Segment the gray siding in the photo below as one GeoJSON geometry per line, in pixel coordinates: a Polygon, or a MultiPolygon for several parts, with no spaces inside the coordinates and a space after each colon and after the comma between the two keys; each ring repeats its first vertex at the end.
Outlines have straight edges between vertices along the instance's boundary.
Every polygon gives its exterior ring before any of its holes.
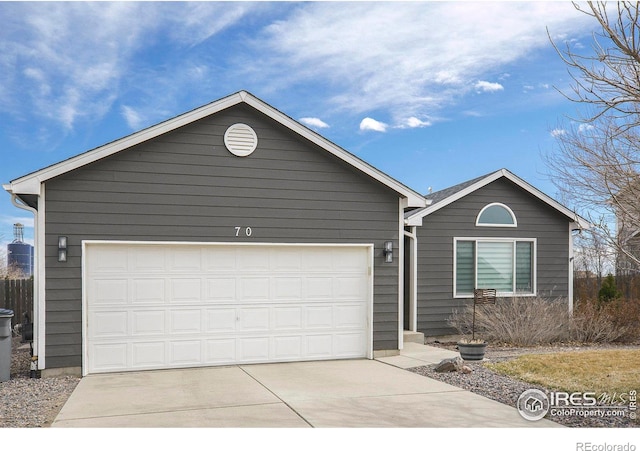
{"type": "Polygon", "coordinates": [[[245,105],[238,105],[50,181],[46,185],[46,364],[49,368],[81,366],[81,240],[113,240],[229,242],[373,243],[375,247],[374,286],[374,350],[397,349],[398,307],[398,260],[389,265],[384,263],[381,249],[384,241],[393,240],[396,250],[398,246],[398,194],[298,136],[276,122],[245,105]],[[258,148],[251,156],[243,158],[233,156],[224,148],[223,137],[226,127],[238,122],[249,124],[258,134],[258,148]],[[57,239],[59,235],[69,236],[69,262],[57,263],[57,239]],[[252,237],[235,236],[235,226],[251,226],[252,237]]]}
{"type": "Polygon", "coordinates": [[[457,332],[447,325],[447,319],[455,309],[470,301],[453,297],[453,237],[484,237],[537,238],[537,294],[544,297],[555,298],[568,295],[568,266],[569,250],[568,221],[566,217],[505,178],[501,178],[424,218],[422,227],[417,228],[418,244],[418,330],[428,336],[445,335],[457,332]],[[500,202],[510,207],[516,216],[518,228],[475,227],[476,216],[483,207],[492,202],[500,202]]]}

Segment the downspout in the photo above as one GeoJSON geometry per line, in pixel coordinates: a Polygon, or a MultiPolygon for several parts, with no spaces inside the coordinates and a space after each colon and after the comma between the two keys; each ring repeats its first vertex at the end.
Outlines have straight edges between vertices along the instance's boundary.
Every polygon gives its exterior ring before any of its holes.
{"type": "Polygon", "coordinates": [[[570,315],[573,316],[574,306],[574,286],[574,245],[573,232],[577,230],[580,234],[581,229],[575,229],[575,224],[570,222],[569,227],[569,253],[568,276],[568,310],[570,315]]]}
{"type": "Polygon", "coordinates": [[[410,310],[409,315],[409,325],[411,331],[416,332],[417,330],[417,306],[416,302],[417,298],[417,243],[416,226],[411,226],[411,233],[404,229],[404,236],[410,239],[409,251],[411,260],[410,261],[409,269],[410,273],[409,300],[409,306],[410,310]]]}
{"type": "Polygon", "coordinates": [[[35,372],[38,368],[39,330],[38,326],[40,323],[39,303],[40,295],[39,291],[40,281],[40,272],[39,263],[41,258],[39,250],[38,217],[38,210],[23,203],[18,201],[18,198],[15,193],[10,192],[12,204],[17,208],[31,212],[34,216],[34,253],[33,276],[34,280],[33,299],[33,339],[30,377],[37,377],[35,372]]]}

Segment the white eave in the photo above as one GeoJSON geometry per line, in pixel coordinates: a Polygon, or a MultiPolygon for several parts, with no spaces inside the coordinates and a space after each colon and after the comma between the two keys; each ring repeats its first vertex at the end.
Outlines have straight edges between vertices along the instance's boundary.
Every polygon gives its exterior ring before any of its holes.
{"type": "Polygon", "coordinates": [[[7,191],[17,194],[39,194],[41,183],[134,146],[228,108],[244,102],[340,159],[385,185],[402,196],[406,207],[424,207],[426,203],[424,197],[350,153],[336,145],[279,111],[244,90],[133,134],[14,180],[2,187],[7,191]]]}
{"type": "MultiPolygon", "coordinates": [[[[474,183],[440,201],[418,210],[408,213],[405,218],[405,225],[410,226],[421,226],[423,218],[491,183],[502,177],[504,177],[511,181],[526,191],[568,217],[575,225],[575,229],[589,229],[591,225],[588,221],[523,180],[516,176],[506,169],[501,169],[474,183]]],[[[429,202],[428,196],[427,201],[429,202]]]]}

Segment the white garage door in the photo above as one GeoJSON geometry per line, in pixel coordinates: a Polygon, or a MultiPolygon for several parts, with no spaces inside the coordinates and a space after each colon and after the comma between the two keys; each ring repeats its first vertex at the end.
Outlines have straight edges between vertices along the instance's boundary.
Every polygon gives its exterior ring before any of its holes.
{"type": "Polygon", "coordinates": [[[370,353],[369,323],[372,301],[371,246],[262,245],[127,243],[86,242],[85,246],[84,291],[85,374],[118,371],[232,364],[365,357],[370,353]]]}

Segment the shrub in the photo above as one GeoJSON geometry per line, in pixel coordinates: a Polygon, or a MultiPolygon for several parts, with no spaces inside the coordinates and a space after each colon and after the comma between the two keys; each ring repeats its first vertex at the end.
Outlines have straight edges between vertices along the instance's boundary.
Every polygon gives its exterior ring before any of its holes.
{"type": "MultiPolygon", "coordinates": [[[[520,346],[527,346],[567,341],[586,343],[634,342],[640,340],[640,301],[617,299],[604,303],[597,301],[581,301],[575,304],[573,316],[569,314],[566,299],[551,300],[537,297],[518,297],[514,298],[498,298],[495,305],[476,305],[476,336],[490,341],[520,346]]],[[[447,323],[463,335],[470,335],[474,305],[470,303],[461,309],[454,311],[447,323]]]]}
{"type": "MultiPolygon", "coordinates": [[[[538,297],[516,297],[512,298],[498,298],[495,305],[482,305],[476,306],[476,335],[491,341],[507,343],[520,346],[528,346],[538,344],[546,344],[570,339],[570,320],[566,300],[561,299],[551,300],[538,297]]],[[[473,311],[473,304],[471,303],[460,310],[454,312],[448,323],[463,335],[470,334],[473,311]]]]}
{"type": "Polygon", "coordinates": [[[616,299],[605,303],[599,301],[580,301],[575,307],[571,325],[574,339],[581,342],[588,342],[601,343],[618,341],[623,342],[635,341],[640,339],[640,301],[616,299]]]}
{"type": "Polygon", "coordinates": [[[602,284],[600,289],[598,293],[598,300],[603,303],[612,301],[621,298],[621,292],[617,289],[615,277],[611,274],[608,274],[602,284]]]}

